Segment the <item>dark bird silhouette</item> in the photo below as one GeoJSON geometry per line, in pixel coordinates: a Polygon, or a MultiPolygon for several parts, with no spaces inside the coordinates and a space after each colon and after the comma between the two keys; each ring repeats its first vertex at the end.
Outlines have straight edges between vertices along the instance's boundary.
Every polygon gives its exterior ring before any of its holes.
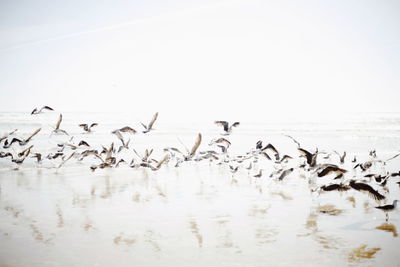
{"type": "Polygon", "coordinates": [[[350,187],[358,191],[360,191],[368,193],[374,199],[379,201],[385,199],[385,196],[381,194],[377,191],[373,189],[370,185],[364,183],[356,182],[355,180],[351,180],[349,184],[350,187]]]}
{"type": "Polygon", "coordinates": [[[388,213],[389,212],[390,212],[396,209],[398,200],[394,200],[393,203],[394,204],[390,204],[381,206],[374,207],[381,210],[385,212],[386,214],[386,220],[387,222],[389,218],[388,213]]]}
{"type": "Polygon", "coordinates": [[[322,170],[322,171],[318,173],[318,177],[323,177],[332,173],[336,174],[337,175],[335,179],[340,176],[341,177],[345,172],[346,174],[347,170],[339,168],[338,166],[334,165],[330,165],[326,167],[322,170]]]}
{"type": "Polygon", "coordinates": [[[35,135],[36,135],[40,132],[41,128],[39,128],[33,132],[28,138],[22,140],[17,138],[13,138],[9,143],[7,139],[5,142],[3,148],[9,148],[12,144],[16,142],[19,143],[20,146],[23,146],[29,143],[35,135]]]}
{"type": "Polygon", "coordinates": [[[31,115],[35,115],[41,113],[45,110],[49,110],[52,111],[54,110],[50,107],[48,106],[44,106],[40,108],[41,109],[35,108],[31,113],[31,115]]]}
{"type": "Polygon", "coordinates": [[[223,126],[223,131],[224,131],[223,135],[227,135],[231,134],[233,126],[234,127],[236,127],[240,125],[240,122],[235,122],[231,125],[226,121],[215,121],[214,123],[218,125],[223,126]]]}
{"type": "Polygon", "coordinates": [[[316,159],[317,159],[318,152],[314,153],[314,154],[304,149],[300,148],[298,148],[298,150],[302,156],[306,157],[306,160],[307,164],[311,167],[315,167],[316,163],[316,159]]]}
{"type": "Polygon", "coordinates": [[[79,124],[79,127],[82,127],[85,132],[90,133],[92,128],[98,125],[98,123],[91,123],[93,124],[88,125],[90,124],[79,124]]]}
{"type": "Polygon", "coordinates": [[[326,191],[335,191],[333,190],[340,191],[346,191],[351,189],[351,187],[347,185],[339,184],[331,184],[329,185],[324,185],[320,187],[321,190],[326,191]]]}
{"type": "Polygon", "coordinates": [[[142,132],[145,133],[146,133],[152,130],[153,130],[153,126],[158,117],[158,112],[156,112],[153,116],[151,120],[147,126],[145,124],[141,123],[141,125],[146,129],[142,132]]]}

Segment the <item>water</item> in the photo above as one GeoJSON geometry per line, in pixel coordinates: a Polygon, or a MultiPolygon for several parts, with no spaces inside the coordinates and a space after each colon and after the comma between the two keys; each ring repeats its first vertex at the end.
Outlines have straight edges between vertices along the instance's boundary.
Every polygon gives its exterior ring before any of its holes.
{"type": "MultiPolygon", "coordinates": [[[[399,258],[397,250],[400,244],[397,231],[400,219],[398,210],[391,212],[388,223],[392,226],[391,231],[375,229],[385,223],[385,214],[373,207],[391,202],[399,196],[398,176],[390,178],[387,185],[386,201],[378,203],[362,192],[354,191],[317,193],[315,189],[332,181],[332,177],[318,178],[308,172],[297,169],[282,181],[269,178],[269,174],[274,170],[273,163],[261,158],[251,171],[242,168],[232,176],[228,164],[218,164],[204,160],[185,162],[177,169],[172,161],[155,172],[145,168],[133,169],[122,163],[119,168],[90,170],[89,166],[100,162],[91,157],[79,162],[74,158],[57,170],[60,160],[44,161],[39,167],[34,159],[29,158],[16,170],[9,158],[0,159],[0,262],[2,266],[256,266],[291,266],[295,264],[310,266],[377,265],[398,266],[399,258]],[[327,204],[332,204],[342,212],[337,215],[330,215],[317,210],[327,204]],[[365,259],[354,252],[364,245],[368,251],[376,247],[376,253],[365,259]],[[252,177],[261,169],[266,173],[259,179],[252,177]]],[[[349,170],[344,179],[362,178],[360,171],[354,171],[350,161],[355,155],[359,162],[369,159],[368,151],[375,149],[379,159],[386,159],[396,154],[400,146],[400,114],[386,113],[382,114],[360,114],[338,118],[291,120],[273,120],[262,123],[242,123],[228,138],[233,143],[228,153],[241,156],[254,147],[257,141],[271,142],[281,153],[293,156],[292,166],[301,163],[294,142],[281,134],[289,134],[297,139],[303,147],[310,150],[347,152],[346,162],[342,167],[349,170]]],[[[90,113],[85,114],[65,113],[61,128],[69,132],[70,136],[50,135],[59,114],[50,112],[36,116],[20,113],[0,113],[0,135],[17,128],[15,136],[25,137],[41,126],[41,131],[33,140],[33,152],[55,153],[57,143],[66,142],[74,135],[72,142],[78,143],[83,138],[96,150],[119,140],[110,131],[128,125],[140,130],[138,118],[124,114],[90,113]],[[77,124],[99,122],[92,134],[83,134],[77,124]]],[[[146,148],[154,148],[153,158],[160,159],[163,155],[162,147],[174,146],[185,152],[183,144],[190,149],[198,132],[204,136],[199,151],[208,150],[210,140],[219,136],[220,129],[211,122],[171,123],[160,116],[153,132],[131,136],[131,149],[122,151],[118,156],[128,162],[135,157],[132,148],[143,154],[146,148]]],[[[369,172],[385,173],[399,171],[399,157],[383,165],[376,163],[369,172]]],[[[338,163],[338,157],[333,153],[329,161],[338,163]]],[[[9,151],[20,151],[19,145],[14,145],[9,151]]]]}

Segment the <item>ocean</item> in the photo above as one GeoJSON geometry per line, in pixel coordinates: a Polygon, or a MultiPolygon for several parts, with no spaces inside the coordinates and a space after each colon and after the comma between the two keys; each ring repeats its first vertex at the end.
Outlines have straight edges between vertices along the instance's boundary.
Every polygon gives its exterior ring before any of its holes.
{"type": "Polygon", "coordinates": [[[66,130],[69,135],[51,133],[59,115],[58,111],[35,115],[3,112],[0,116],[0,137],[9,132],[18,129],[11,137],[26,138],[39,127],[40,131],[24,148],[16,144],[4,149],[4,141],[0,143],[0,151],[15,154],[32,145],[31,153],[20,166],[10,161],[10,157],[0,158],[0,266],[275,266],[290,266],[301,264],[308,266],[344,266],[348,265],[399,266],[397,249],[400,245],[397,229],[400,225],[399,211],[395,209],[388,216],[376,206],[392,203],[399,195],[399,176],[390,177],[384,187],[364,175],[395,173],[400,171],[400,156],[388,161],[392,157],[400,153],[400,113],[373,113],[343,114],[339,116],[308,116],[288,118],[271,118],[258,122],[242,120],[229,136],[222,135],[221,127],[214,124],[214,120],[177,122],[160,114],[154,125],[154,130],[145,134],[137,116],[124,113],[64,113],[60,128],[66,130]],[[82,139],[99,152],[113,143],[118,150],[121,142],[111,131],[128,125],[137,130],[137,134],[124,134],[125,141],[129,140],[129,148],[115,153],[117,160],[125,160],[117,168],[89,169],[102,163],[99,159],[91,156],[79,161],[80,153],[89,148],[81,147],[74,150],[67,146],[63,151],[67,156],[75,152],[74,156],[59,168],[62,158],[50,160],[44,157],[61,149],[58,144],[67,143],[77,145],[82,139]],[[178,163],[172,157],[156,171],[144,167],[130,168],[131,161],[138,163],[145,153],[153,148],[150,158],[160,161],[166,153],[163,148],[174,147],[185,153],[192,148],[199,132],[203,138],[193,160],[178,163]],[[342,178],[335,180],[333,176],[318,177],[316,169],[298,168],[304,162],[294,141],[285,135],[290,135],[310,152],[319,151],[318,163],[334,163],[347,171],[342,178]],[[353,179],[368,184],[385,196],[385,200],[377,201],[364,191],[351,190],[323,192],[321,186],[339,182],[346,184],[353,179]],[[292,157],[287,163],[277,163],[259,155],[239,162],[231,159],[255,153],[258,140],[273,144],[281,156],[286,154],[292,157]],[[209,143],[222,136],[232,143],[226,154],[220,154],[219,148],[209,143]],[[218,151],[219,160],[197,160],[202,153],[211,150],[218,151]],[[280,181],[274,173],[281,168],[286,169],[294,167],[293,172],[280,181]],[[84,133],[79,123],[98,123],[91,133],[84,133]],[[355,164],[371,161],[373,165],[368,170],[354,169],[355,164]],[[30,156],[34,153],[41,153],[45,159],[39,164],[30,156]],[[339,157],[345,150],[347,154],[343,165],[339,161],[339,157]],[[253,177],[263,169],[263,175],[259,178],[253,177]],[[240,166],[234,174],[230,167],[240,166]],[[369,155],[374,150],[377,157],[369,155]],[[252,163],[251,170],[245,169],[252,163]]]}

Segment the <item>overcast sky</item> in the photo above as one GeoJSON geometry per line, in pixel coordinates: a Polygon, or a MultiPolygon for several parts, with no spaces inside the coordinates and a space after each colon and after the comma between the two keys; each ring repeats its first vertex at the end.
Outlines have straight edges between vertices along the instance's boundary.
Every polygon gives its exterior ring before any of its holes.
{"type": "Polygon", "coordinates": [[[88,0],[59,1],[47,0],[38,1],[0,0],[0,74],[0,111],[30,111],[36,106],[49,105],[60,111],[129,111],[133,113],[153,114],[156,110],[172,119],[193,116],[208,116],[217,119],[237,117],[241,119],[288,114],[302,114],[310,112],[363,111],[400,111],[400,1],[247,1],[185,1],[181,0],[163,1],[127,1],[120,0],[108,1],[88,0]]]}

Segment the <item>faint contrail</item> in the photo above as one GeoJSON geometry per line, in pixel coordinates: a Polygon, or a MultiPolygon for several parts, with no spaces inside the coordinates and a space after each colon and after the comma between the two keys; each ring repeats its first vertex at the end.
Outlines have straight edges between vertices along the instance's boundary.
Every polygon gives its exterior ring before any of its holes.
{"type": "Polygon", "coordinates": [[[51,38],[43,39],[35,41],[31,41],[7,47],[0,48],[0,52],[36,45],[53,41],[56,41],[75,37],[88,34],[112,30],[120,28],[127,26],[137,25],[145,23],[152,21],[162,20],[179,16],[191,14],[196,13],[207,10],[213,8],[219,8],[225,6],[231,6],[240,3],[245,2],[240,0],[236,1],[224,1],[219,2],[194,8],[190,8],[182,10],[177,12],[159,15],[149,17],[140,19],[137,19],[121,23],[99,28],[91,30],[84,31],[72,33],[64,35],[51,38]]]}

